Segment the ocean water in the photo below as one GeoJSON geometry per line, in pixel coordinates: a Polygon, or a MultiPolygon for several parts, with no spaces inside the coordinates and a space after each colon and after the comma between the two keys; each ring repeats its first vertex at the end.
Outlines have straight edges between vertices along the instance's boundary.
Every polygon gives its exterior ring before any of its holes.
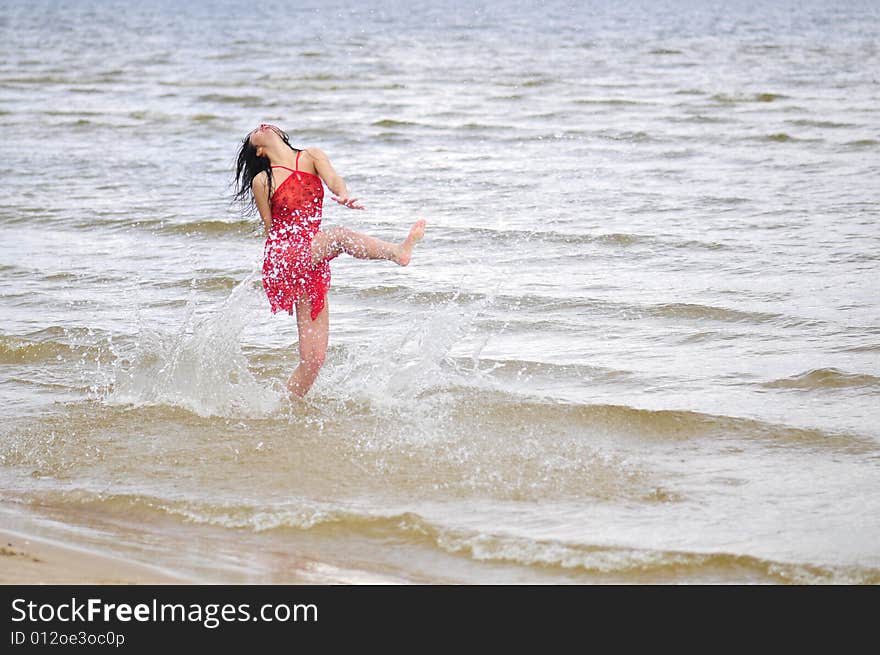
{"type": "Polygon", "coordinates": [[[5,0],[0,5],[0,174],[0,520],[13,527],[26,518],[56,538],[154,563],[204,581],[281,582],[322,573],[353,581],[488,583],[684,582],[879,583],[880,559],[880,5],[873,1],[433,2],[286,3],[245,8],[240,3],[5,0]],[[271,314],[260,284],[262,228],[230,202],[231,168],[240,140],[260,122],[277,123],[298,147],[321,146],[369,211],[354,212],[327,201],[323,221],[399,241],[418,216],[429,228],[409,267],[342,257],[332,263],[330,354],[306,401],[290,403],[282,385],[297,363],[295,319],[271,314]]]}

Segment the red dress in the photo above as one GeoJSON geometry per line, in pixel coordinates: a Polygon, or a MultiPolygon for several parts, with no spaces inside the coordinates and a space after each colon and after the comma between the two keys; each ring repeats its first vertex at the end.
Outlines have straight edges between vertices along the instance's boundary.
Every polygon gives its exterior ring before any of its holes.
{"type": "Polygon", "coordinates": [[[295,301],[305,293],[311,301],[311,320],[315,320],[323,308],[331,280],[329,258],[312,265],[311,244],[313,236],[319,229],[321,222],[323,194],[323,184],[318,176],[297,169],[300,152],[297,152],[296,170],[281,166],[272,166],[290,171],[290,175],[275,189],[270,201],[272,223],[265,245],[262,272],[262,281],[273,314],[281,310],[293,314],[295,301]]]}

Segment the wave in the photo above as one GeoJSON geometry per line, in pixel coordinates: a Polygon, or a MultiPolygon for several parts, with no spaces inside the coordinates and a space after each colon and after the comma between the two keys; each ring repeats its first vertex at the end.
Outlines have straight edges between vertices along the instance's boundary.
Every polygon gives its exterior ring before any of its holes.
{"type": "Polygon", "coordinates": [[[340,76],[335,74],[323,73],[313,73],[315,74],[304,75],[298,78],[299,80],[306,81],[340,81],[353,79],[346,76],[340,76]]]}
{"type": "Polygon", "coordinates": [[[375,135],[376,140],[383,143],[412,143],[411,139],[399,133],[393,132],[382,132],[375,135]]]}
{"type": "Polygon", "coordinates": [[[508,425],[543,425],[560,432],[564,428],[589,434],[613,434],[644,439],[682,440],[727,438],[763,441],[854,453],[876,453],[880,447],[872,440],[858,435],[795,427],[748,418],[675,409],[646,409],[625,405],[603,404],[569,404],[542,402],[494,392],[485,392],[471,398],[463,398],[457,408],[458,413],[483,429],[508,425]]]}
{"type": "Polygon", "coordinates": [[[453,554],[463,554],[477,561],[507,562],[521,565],[565,569],[577,569],[593,574],[618,576],[644,582],[646,578],[675,580],[697,578],[701,575],[720,576],[738,580],[752,576],[787,584],[877,584],[880,580],[880,569],[851,566],[831,566],[775,561],[742,554],[719,552],[714,553],[626,548],[576,544],[554,541],[539,541],[520,537],[452,531],[438,531],[433,539],[438,547],[453,554]]]}
{"type": "MultiPolygon", "coordinates": [[[[690,115],[678,116],[670,116],[666,118],[669,122],[676,123],[716,124],[732,123],[732,118],[726,116],[722,117],[718,116],[708,116],[701,114],[688,114],[690,115]]],[[[677,107],[687,107],[687,104],[681,104],[677,107]]]]}
{"type": "Polygon", "coordinates": [[[106,81],[99,77],[87,78],[89,77],[81,77],[77,74],[73,75],[40,75],[1,77],[0,82],[7,84],[22,84],[49,85],[62,84],[66,85],[74,82],[82,84],[92,84],[106,81]]]}
{"type": "Polygon", "coordinates": [[[457,301],[464,303],[480,301],[490,303],[497,309],[515,312],[525,309],[541,314],[548,311],[598,314],[633,320],[649,317],[665,319],[682,319],[696,321],[714,321],[728,323],[746,323],[757,324],[780,323],[787,325],[798,324],[802,319],[781,314],[741,310],[695,303],[665,303],[654,305],[646,305],[611,301],[600,298],[574,297],[553,297],[545,295],[527,294],[521,296],[506,294],[461,293],[456,291],[442,292],[415,292],[406,287],[391,286],[366,288],[360,291],[365,296],[392,296],[419,304],[432,304],[457,301]]]}
{"type": "MultiPolygon", "coordinates": [[[[200,277],[193,277],[184,279],[180,279],[156,284],[159,288],[178,288],[197,289],[201,291],[232,291],[241,281],[241,279],[225,275],[207,275],[200,277]]],[[[253,280],[251,285],[252,289],[261,288],[261,283],[257,280],[253,280]]]]}
{"type": "Polygon", "coordinates": [[[419,123],[402,120],[390,119],[381,119],[370,124],[375,127],[393,128],[423,127],[419,123]]]}
{"type": "MultiPolygon", "coordinates": [[[[87,220],[69,223],[72,228],[92,231],[98,223],[102,229],[127,231],[134,228],[162,235],[202,236],[207,237],[237,237],[242,236],[250,238],[257,234],[262,234],[262,225],[258,219],[243,218],[235,220],[213,220],[209,219],[186,222],[174,222],[168,218],[143,218],[133,219],[129,216],[118,217],[119,213],[115,211],[98,212],[87,220]]],[[[112,186],[108,190],[116,190],[112,186]]]]}
{"type": "MultiPolygon", "coordinates": [[[[738,205],[750,202],[751,199],[737,196],[716,196],[702,195],[700,198],[700,202],[707,205],[720,205],[725,206],[734,205],[738,205]]],[[[732,248],[715,243],[708,244],[716,247],[712,249],[732,249],[732,248]]],[[[686,246],[692,243],[703,243],[701,242],[690,242],[685,242],[686,246]]]]}
{"type": "Polygon", "coordinates": [[[215,220],[202,220],[185,223],[178,223],[158,222],[144,223],[143,226],[162,234],[176,234],[188,236],[192,235],[207,236],[251,236],[262,228],[256,219],[240,219],[231,221],[215,220]]]}
{"type": "Polygon", "coordinates": [[[577,105],[599,105],[622,106],[638,106],[652,103],[621,98],[586,98],[584,99],[576,99],[571,102],[577,105]]]}
{"type": "Polygon", "coordinates": [[[399,303],[404,303],[428,308],[482,306],[492,305],[496,309],[513,313],[503,319],[490,319],[485,316],[475,318],[483,328],[502,330],[505,325],[520,324],[528,326],[530,330],[538,329],[557,329],[561,326],[559,314],[573,313],[579,321],[583,312],[617,315],[628,312],[640,312],[640,307],[590,298],[554,297],[533,294],[517,295],[495,293],[465,292],[458,289],[439,291],[416,291],[412,287],[399,285],[387,285],[368,287],[352,287],[341,283],[335,286],[337,292],[349,293],[360,299],[380,299],[393,302],[383,302],[382,307],[390,307],[399,303]],[[556,313],[552,320],[539,317],[551,311],[556,313]],[[521,312],[524,308],[535,312],[521,312]]]}
{"type": "Polygon", "coordinates": [[[136,110],[128,113],[129,118],[139,121],[145,121],[157,124],[168,124],[174,122],[176,118],[174,115],[163,112],[148,110],[136,110]]]}
{"type": "Polygon", "coordinates": [[[851,123],[845,123],[829,121],[806,119],[799,119],[795,120],[789,120],[785,123],[801,127],[813,127],[825,129],[852,128],[857,126],[851,123]]]}
{"type": "Polygon", "coordinates": [[[31,273],[30,269],[14,265],[4,264],[0,264],[0,271],[7,280],[14,278],[21,278],[30,277],[31,273]]]}
{"type": "Polygon", "coordinates": [[[452,126],[452,130],[457,130],[479,132],[489,132],[495,130],[499,130],[507,134],[515,132],[515,128],[511,125],[499,124],[493,124],[474,122],[469,122],[452,126]]]}
{"type": "Polygon", "coordinates": [[[789,97],[781,94],[765,92],[761,93],[741,95],[714,94],[711,99],[724,104],[730,104],[751,102],[768,103],[774,102],[778,100],[787,98],[789,97]]]}
{"type": "Polygon", "coordinates": [[[264,99],[258,96],[244,94],[240,95],[235,95],[216,93],[210,93],[198,97],[197,101],[201,103],[208,103],[231,104],[247,107],[262,107],[266,106],[264,99]]]}
{"type": "Polygon", "coordinates": [[[0,340],[0,364],[17,364],[34,363],[58,359],[68,359],[79,355],[76,349],[67,344],[54,341],[35,341],[13,336],[1,335],[0,340]]]}
{"type": "MultiPolygon", "coordinates": [[[[733,247],[717,242],[692,239],[677,239],[648,234],[618,232],[598,233],[594,234],[572,233],[553,230],[544,230],[540,231],[507,229],[502,230],[485,227],[474,227],[460,228],[448,227],[431,237],[439,241],[447,239],[458,243],[464,235],[471,239],[475,237],[490,239],[495,243],[508,244],[520,244],[525,241],[564,245],[581,245],[596,244],[623,247],[643,245],[689,250],[704,249],[712,251],[731,250],[733,247]]],[[[748,200],[737,197],[713,197],[712,200],[724,204],[739,204],[748,200]]]]}
{"type": "Polygon", "coordinates": [[[133,489],[163,489],[194,501],[214,489],[236,490],[236,498],[247,498],[253,479],[261,479],[261,498],[333,495],[334,481],[342,479],[353,488],[378,490],[391,487],[410,498],[469,499],[475,495],[507,502],[583,498],[641,503],[675,502],[681,499],[656,476],[614,451],[601,449],[590,435],[522,413],[505,422],[502,416],[468,415],[467,409],[451,410],[429,398],[420,401],[429,407],[422,413],[415,402],[396,415],[363,401],[316,396],[312,405],[299,405],[263,418],[219,416],[207,417],[186,408],[187,403],[122,406],[97,401],[69,403],[52,419],[23,419],[3,427],[0,440],[0,463],[56,484],[71,479],[127,479],[133,489]],[[183,465],[200,479],[196,486],[176,477],[183,465]]]}
{"type": "Polygon", "coordinates": [[[815,390],[849,388],[873,388],[880,387],[880,377],[867,374],[858,374],[848,373],[835,368],[822,368],[808,371],[791,377],[778,379],[762,384],[765,388],[784,389],[815,390]]]}
{"type": "Polygon", "coordinates": [[[550,539],[537,539],[491,530],[477,530],[439,524],[415,511],[385,510],[297,502],[265,507],[191,502],[130,494],[114,494],[72,490],[67,492],[45,494],[40,504],[97,508],[126,518],[175,517],[189,523],[260,533],[290,530],[330,535],[349,534],[385,542],[392,538],[397,543],[428,546],[449,554],[481,562],[496,562],[543,569],[584,573],[590,575],[633,582],[717,579],[766,581],[787,584],[880,584],[880,569],[874,567],[781,561],[736,552],[640,548],[617,545],[582,543],[550,539]]]}
{"type": "Polygon", "coordinates": [[[862,353],[867,352],[869,353],[880,352],[880,343],[872,343],[868,344],[862,344],[854,346],[848,347],[840,348],[838,349],[844,352],[853,352],[862,353]]]}
{"type": "Polygon", "coordinates": [[[663,318],[682,318],[694,320],[710,320],[737,323],[745,322],[759,324],[773,322],[782,317],[778,314],[738,310],[721,307],[689,303],[666,303],[657,305],[643,307],[642,311],[648,315],[663,318]]]}
{"type": "Polygon", "coordinates": [[[603,130],[598,133],[601,138],[603,138],[614,141],[637,142],[643,142],[654,141],[657,139],[648,133],[643,131],[629,131],[607,130],[603,130]]]}
{"type": "Polygon", "coordinates": [[[499,360],[483,357],[476,362],[471,358],[451,358],[452,362],[461,369],[479,367],[477,370],[482,374],[499,374],[520,377],[542,376],[556,380],[565,379],[590,380],[619,381],[629,379],[633,376],[631,372],[593,366],[574,364],[556,364],[545,362],[522,360],[499,360]]]}
{"type": "MultiPolygon", "coordinates": [[[[352,294],[361,299],[378,298],[385,298],[395,300],[402,300],[412,304],[432,306],[455,302],[466,304],[488,300],[490,295],[476,292],[469,293],[457,290],[441,291],[415,291],[412,287],[397,285],[383,285],[379,286],[351,288],[352,294]]],[[[342,285],[337,285],[338,290],[349,288],[342,285]]]]}
{"type": "Polygon", "coordinates": [[[759,136],[747,137],[747,140],[756,141],[766,141],[780,143],[820,143],[824,141],[822,138],[812,138],[796,137],[784,132],[780,132],[759,136]]]}
{"type": "Polygon", "coordinates": [[[82,360],[87,357],[91,362],[106,363],[112,360],[112,354],[106,343],[107,335],[103,331],[86,328],[65,328],[55,326],[23,335],[0,335],[0,364],[30,364],[55,360],[56,361],[82,360]]]}

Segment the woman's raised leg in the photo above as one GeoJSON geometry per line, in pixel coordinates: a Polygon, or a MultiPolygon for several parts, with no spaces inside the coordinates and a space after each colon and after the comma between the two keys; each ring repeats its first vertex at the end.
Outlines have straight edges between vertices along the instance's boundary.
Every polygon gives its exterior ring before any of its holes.
{"type": "Polygon", "coordinates": [[[328,344],[329,322],[329,300],[325,297],[325,306],[313,322],[310,317],[311,303],[308,297],[304,295],[295,304],[299,336],[299,347],[300,361],[287,383],[287,387],[292,394],[299,398],[303,398],[314,383],[325,359],[328,344]]]}
{"type": "Polygon", "coordinates": [[[345,227],[339,227],[317,232],[312,239],[312,260],[314,265],[325,259],[330,259],[344,252],[357,258],[366,259],[383,259],[393,261],[404,267],[409,263],[414,245],[424,236],[426,221],[420,220],[412,225],[409,235],[403,242],[398,244],[389,243],[352,230],[345,227]]]}

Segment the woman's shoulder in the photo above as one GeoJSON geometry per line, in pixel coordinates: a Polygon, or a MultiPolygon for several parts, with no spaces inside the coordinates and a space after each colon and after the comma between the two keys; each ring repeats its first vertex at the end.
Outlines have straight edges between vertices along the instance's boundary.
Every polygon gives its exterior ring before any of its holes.
{"type": "Polygon", "coordinates": [[[268,183],[268,176],[265,170],[258,172],[254,177],[252,181],[252,188],[265,188],[268,183]]]}
{"type": "Polygon", "coordinates": [[[301,152],[311,158],[316,160],[320,160],[327,159],[327,156],[324,150],[318,147],[305,147],[301,152]]]}
{"type": "Polygon", "coordinates": [[[298,164],[299,170],[314,174],[319,174],[319,166],[328,161],[327,156],[322,149],[315,147],[308,147],[301,150],[298,164]]]}

